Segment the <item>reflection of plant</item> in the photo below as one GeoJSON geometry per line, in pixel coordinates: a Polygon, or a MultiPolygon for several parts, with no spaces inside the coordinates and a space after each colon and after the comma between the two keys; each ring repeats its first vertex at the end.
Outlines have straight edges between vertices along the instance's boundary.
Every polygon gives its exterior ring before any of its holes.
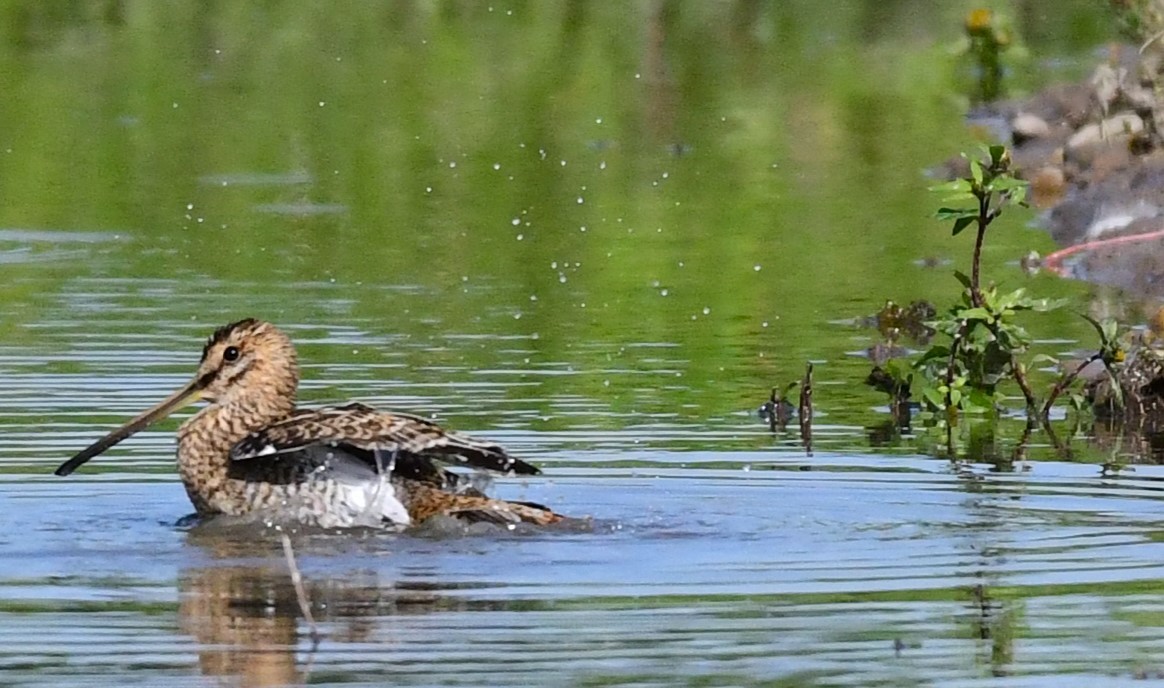
{"type": "Polygon", "coordinates": [[[889,395],[890,399],[889,409],[892,415],[899,425],[908,425],[910,415],[909,402],[914,375],[913,367],[907,362],[901,359],[890,359],[882,365],[877,365],[866,379],[866,384],[889,395]]]}
{"type": "Polygon", "coordinates": [[[927,344],[935,331],[928,324],[937,315],[933,305],[927,301],[917,300],[903,307],[890,299],[876,315],[874,319],[877,329],[886,340],[891,343],[895,342],[903,335],[922,345],[927,344]]]}
{"type": "Polygon", "coordinates": [[[795,381],[787,384],[781,391],[777,388],[772,388],[769,400],[760,406],[758,412],[759,418],[768,422],[771,432],[782,431],[794,414],[795,407],[789,399],[800,383],[795,381]]]}

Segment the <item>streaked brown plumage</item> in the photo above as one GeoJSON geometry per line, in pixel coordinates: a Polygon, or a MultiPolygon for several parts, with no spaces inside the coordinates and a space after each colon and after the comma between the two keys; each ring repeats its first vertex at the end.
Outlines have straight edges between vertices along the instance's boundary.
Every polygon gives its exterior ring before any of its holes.
{"type": "Polygon", "coordinates": [[[249,318],[217,329],[206,343],[195,379],[165,400],[76,455],[57,469],[57,475],[66,475],[120,441],[187,404],[203,399],[211,403],[182,424],[178,432],[178,471],[191,501],[201,515],[257,516],[270,521],[294,521],[325,527],[380,525],[407,526],[441,514],[473,520],[550,524],[563,518],[540,505],[491,499],[471,489],[457,491],[457,475],[439,466],[436,461],[513,474],[537,475],[538,469],[507,454],[501,446],[446,431],[428,420],[404,414],[381,412],[361,404],[298,410],[294,401],[299,378],[296,352],[288,336],[269,323],[249,318]]]}

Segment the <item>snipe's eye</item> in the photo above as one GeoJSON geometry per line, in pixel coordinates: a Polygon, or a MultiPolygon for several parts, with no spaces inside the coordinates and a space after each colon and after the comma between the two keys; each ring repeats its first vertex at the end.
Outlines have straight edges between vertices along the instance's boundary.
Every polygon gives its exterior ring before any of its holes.
{"type": "Polygon", "coordinates": [[[223,355],[223,359],[228,362],[233,362],[239,358],[240,352],[238,348],[234,346],[229,346],[224,350],[223,355]]]}

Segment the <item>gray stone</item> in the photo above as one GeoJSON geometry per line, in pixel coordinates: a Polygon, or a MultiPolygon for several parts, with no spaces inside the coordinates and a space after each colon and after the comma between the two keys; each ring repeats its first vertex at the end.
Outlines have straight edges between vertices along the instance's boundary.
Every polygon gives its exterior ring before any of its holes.
{"type": "Polygon", "coordinates": [[[1143,130],[1144,124],[1141,118],[1133,113],[1122,113],[1108,118],[1097,124],[1089,124],[1082,127],[1071,136],[1067,143],[1068,150],[1075,150],[1081,148],[1114,141],[1125,142],[1128,137],[1143,130]]]}
{"type": "Polygon", "coordinates": [[[1047,137],[1050,133],[1050,128],[1046,121],[1036,115],[1029,113],[1018,113],[1011,122],[1012,138],[1016,144],[1032,139],[1047,137]]]}

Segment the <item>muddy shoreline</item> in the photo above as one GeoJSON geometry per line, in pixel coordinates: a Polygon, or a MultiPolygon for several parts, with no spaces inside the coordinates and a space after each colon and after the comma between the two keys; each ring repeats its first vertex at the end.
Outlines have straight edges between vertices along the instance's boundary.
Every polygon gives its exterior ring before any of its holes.
{"type": "MultiPolygon", "coordinates": [[[[971,126],[987,127],[993,136],[1009,140],[1020,175],[1031,183],[1031,200],[1042,213],[1041,222],[1062,249],[1040,259],[1036,264],[1063,276],[1121,288],[1134,298],[1149,300],[1164,298],[1164,93],[1161,58],[1154,52],[1142,54],[1135,46],[1112,46],[1107,61],[1097,66],[1090,77],[1077,83],[1055,84],[1028,98],[1000,101],[976,108],[967,116],[971,126]]],[[[951,177],[965,174],[965,159],[949,160],[943,173],[951,177]]]]}

